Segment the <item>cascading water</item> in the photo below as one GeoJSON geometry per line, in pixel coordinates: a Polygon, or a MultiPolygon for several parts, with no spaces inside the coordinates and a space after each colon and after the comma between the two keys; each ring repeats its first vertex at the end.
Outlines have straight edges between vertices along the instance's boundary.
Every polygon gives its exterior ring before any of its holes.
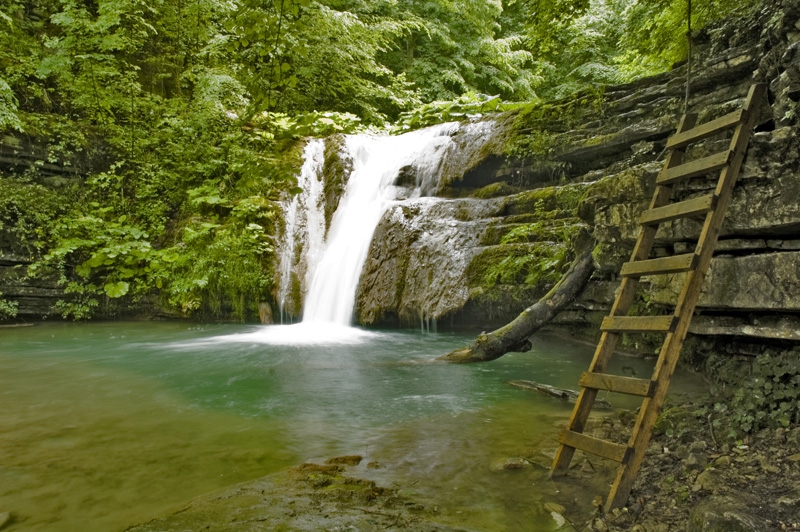
{"type": "Polygon", "coordinates": [[[303,295],[303,323],[307,330],[316,332],[333,327],[348,328],[351,323],[359,279],[375,229],[389,206],[400,201],[429,194],[438,187],[444,161],[457,150],[451,137],[463,126],[456,123],[448,123],[396,136],[352,135],[345,138],[342,148],[345,158],[352,163],[346,186],[331,220],[329,230],[324,235],[324,146],[321,140],[310,141],[304,152],[305,161],[298,178],[298,185],[304,191],[284,204],[285,231],[279,250],[279,298],[282,314],[292,296],[303,295]],[[413,175],[413,184],[401,176],[413,175]]]}
{"type": "Polygon", "coordinates": [[[285,229],[278,265],[279,278],[278,297],[281,324],[289,320],[291,312],[287,311],[286,305],[292,291],[293,269],[299,277],[311,276],[322,252],[325,230],[323,186],[321,180],[324,163],[324,142],[315,138],[307,144],[304,151],[304,163],[298,176],[297,185],[302,191],[283,204],[285,229]],[[295,256],[301,251],[299,261],[295,256]],[[298,243],[305,249],[298,250],[298,243]]]}
{"type": "MultiPolygon", "coordinates": [[[[355,294],[362,268],[368,252],[373,233],[387,207],[406,192],[393,184],[403,168],[413,165],[417,184],[429,181],[435,175],[442,160],[442,153],[450,141],[450,133],[458,128],[454,123],[439,126],[399,136],[390,137],[348,136],[345,146],[353,158],[353,168],[344,194],[334,215],[327,235],[325,251],[316,268],[304,306],[303,322],[322,322],[349,325],[352,318],[355,294]]],[[[419,196],[420,190],[413,192],[419,196]]]]}

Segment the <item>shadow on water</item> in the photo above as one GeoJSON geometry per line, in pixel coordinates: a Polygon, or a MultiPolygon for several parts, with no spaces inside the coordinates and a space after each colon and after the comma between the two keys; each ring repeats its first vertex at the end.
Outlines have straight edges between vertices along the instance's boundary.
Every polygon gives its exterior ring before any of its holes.
{"type": "MultiPolygon", "coordinates": [[[[508,380],[525,379],[572,388],[591,357],[591,348],[548,337],[536,339],[531,353],[508,355],[490,364],[457,366],[431,363],[436,357],[466,343],[471,338],[456,334],[422,334],[418,332],[271,328],[230,325],[187,326],[179,323],[126,323],[54,324],[4,331],[0,367],[0,510],[13,512],[17,519],[6,530],[116,530],[178,508],[192,497],[225,486],[266,475],[293,464],[347,453],[366,457],[358,473],[442,508],[442,519],[484,530],[549,530],[556,525],[543,504],[557,495],[542,465],[519,471],[496,470],[511,456],[537,457],[543,466],[549,459],[558,425],[568,417],[572,406],[505,385],[508,380]],[[519,523],[541,523],[535,528],[519,527],[519,523]],[[382,467],[366,469],[367,462],[377,462],[382,467]]],[[[624,363],[645,373],[652,363],[633,359],[624,363]]],[[[595,492],[579,489],[570,497],[590,500],[595,492]]]]}

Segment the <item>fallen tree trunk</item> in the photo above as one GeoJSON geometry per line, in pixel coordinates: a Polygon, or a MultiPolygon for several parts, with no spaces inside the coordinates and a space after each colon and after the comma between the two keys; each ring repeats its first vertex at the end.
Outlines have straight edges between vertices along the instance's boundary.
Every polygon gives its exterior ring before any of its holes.
{"type": "MultiPolygon", "coordinates": [[[[526,380],[513,380],[508,382],[509,385],[523,389],[538,392],[554,398],[561,399],[571,403],[575,403],[580,393],[570,389],[562,388],[526,380]]],[[[595,408],[605,408],[609,409],[613,406],[607,401],[600,398],[596,398],[593,404],[595,408]]]]}
{"type": "Polygon", "coordinates": [[[587,231],[582,231],[575,240],[576,257],[570,268],[556,285],[539,301],[526,309],[510,323],[492,332],[480,334],[474,342],[466,348],[458,349],[437,359],[453,363],[483,362],[494,360],[509,352],[527,352],[531,347],[529,337],[553,318],[565,307],[572,302],[583,289],[593,272],[592,252],[594,241],[587,231]]]}

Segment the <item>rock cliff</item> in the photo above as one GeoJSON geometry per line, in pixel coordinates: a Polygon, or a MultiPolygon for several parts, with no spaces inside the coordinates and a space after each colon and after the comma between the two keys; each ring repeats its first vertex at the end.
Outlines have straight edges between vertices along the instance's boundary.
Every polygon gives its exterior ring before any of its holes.
{"type": "MultiPolygon", "coordinates": [[[[556,320],[556,324],[591,336],[612,302],[619,268],[628,258],[638,230],[636,220],[649,201],[662,163],[666,139],[672,134],[683,111],[687,66],[679,64],[669,73],[606,89],[602,94],[588,94],[496,117],[496,133],[458,177],[447,176],[437,195],[454,198],[436,202],[426,200],[387,212],[374,238],[357,297],[357,317],[362,324],[415,323],[432,317],[444,323],[488,330],[508,320],[547,291],[568,263],[569,240],[580,226],[590,226],[597,240],[595,276],[582,297],[556,320]]],[[[797,111],[800,92],[800,1],[789,0],[765,7],[749,19],[725,21],[694,36],[699,44],[691,70],[690,112],[699,113],[699,123],[738,109],[753,82],[769,83],[770,108],[764,110],[749,149],[720,240],[691,330],[697,340],[800,339],[800,148],[797,111]]],[[[657,251],[660,255],[687,252],[699,232],[700,221],[683,221],[667,224],[658,234],[657,251]]],[[[654,308],[674,301],[681,280],[673,276],[643,284],[639,304],[654,308]]],[[[675,188],[680,199],[708,192],[713,181],[697,177],[675,188]]],[[[691,149],[690,158],[715,151],[727,139],[714,136],[691,149]]]]}

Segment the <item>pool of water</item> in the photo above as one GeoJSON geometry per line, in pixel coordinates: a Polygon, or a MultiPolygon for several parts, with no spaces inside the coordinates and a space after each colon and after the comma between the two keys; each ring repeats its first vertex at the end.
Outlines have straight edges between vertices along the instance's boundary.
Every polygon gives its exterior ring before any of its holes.
{"type": "MultiPolygon", "coordinates": [[[[442,509],[443,519],[487,530],[554,530],[557,526],[543,506],[557,490],[537,468],[522,472],[492,471],[508,457],[552,451],[558,424],[569,418],[571,405],[506,385],[508,380],[521,379],[574,388],[591,357],[593,347],[553,337],[534,338],[531,352],[510,354],[488,364],[454,365],[434,363],[435,358],[467,343],[471,336],[400,331],[329,332],[320,339],[313,330],[237,325],[192,325],[164,322],[117,322],[84,324],[46,323],[32,327],[0,330],[0,512],[12,511],[17,519],[7,530],[115,531],[177,509],[198,494],[268,474],[294,464],[344,454],[360,454],[384,467],[359,472],[442,509]]],[[[627,372],[648,375],[653,362],[621,358],[627,372]]],[[[583,495],[589,499],[598,493],[587,487],[583,495]]]]}

